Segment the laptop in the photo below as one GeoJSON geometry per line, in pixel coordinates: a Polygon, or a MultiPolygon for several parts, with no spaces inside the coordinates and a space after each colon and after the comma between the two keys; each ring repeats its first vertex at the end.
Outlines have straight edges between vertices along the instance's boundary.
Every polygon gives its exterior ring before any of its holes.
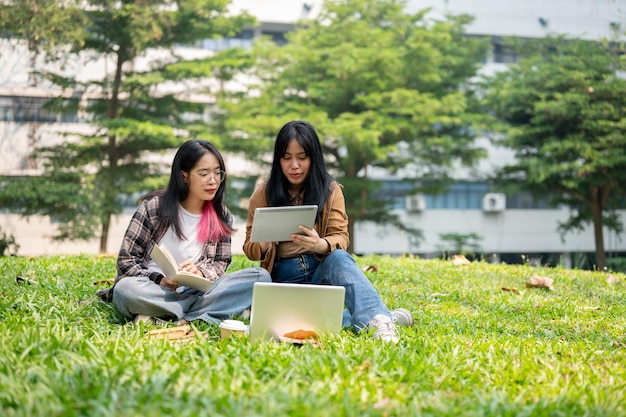
{"type": "Polygon", "coordinates": [[[253,242],[273,242],[290,241],[290,234],[303,234],[298,228],[299,224],[311,229],[314,227],[317,210],[317,205],[303,205],[301,206],[261,207],[255,209],[254,219],[252,227],[250,241],[253,242]]]}
{"type": "Polygon", "coordinates": [[[260,339],[271,340],[279,340],[287,333],[299,330],[314,331],[318,334],[338,333],[341,331],[344,306],[345,288],[340,286],[305,284],[297,284],[262,282],[256,282],[253,287],[253,291],[249,334],[250,340],[260,339]]]}

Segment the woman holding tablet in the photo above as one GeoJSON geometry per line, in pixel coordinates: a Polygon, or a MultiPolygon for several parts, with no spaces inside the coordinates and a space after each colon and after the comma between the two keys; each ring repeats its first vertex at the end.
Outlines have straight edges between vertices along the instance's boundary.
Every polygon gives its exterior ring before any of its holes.
{"type": "Polygon", "coordinates": [[[262,267],[269,271],[273,281],[285,283],[328,284],[346,288],[345,303],[347,310],[344,315],[343,326],[353,326],[354,330],[374,329],[374,336],[385,342],[399,342],[396,324],[409,326],[413,324],[413,317],[407,309],[398,309],[390,312],[375,289],[346,249],[349,243],[348,222],[342,188],[327,171],[319,138],[313,126],[304,121],[290,121],[282,127],[277,136],[274,148],[273,162],[267,180],[256,188],[249,202],[246,235],[243,250],[249,259],[260,261],[262,267]],[[318,209],[314,228],[299,227],[303,234],[293,234],[290,241],[276,242],[252,242],[250,238],[256,208],[265,207],[294,206],[295,205],[317,205],[318,209]]]}

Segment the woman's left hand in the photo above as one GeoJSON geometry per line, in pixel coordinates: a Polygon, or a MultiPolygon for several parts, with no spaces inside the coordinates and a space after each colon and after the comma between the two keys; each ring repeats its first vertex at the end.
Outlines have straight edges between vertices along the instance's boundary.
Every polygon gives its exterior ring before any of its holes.
{"type": "Polygon", "coordinates": [[[305,235],[296,234],[292,234],[290,237],[292,242],[300,246],[306,250],[314,253],[323,254],[328,252],[329,246],[328,242],[325,239],[321,238],[315,229],[309,229],[304,226],[300,225],[299,228],[305,235]]]}
{"type": "Polygon", "coordinates": [[[202,272],[197,268],[195,264],[190,261],[183,261],[179,266],[179,271],[186,271],[192,273],[196,275],[203,276],[202,272]]]}

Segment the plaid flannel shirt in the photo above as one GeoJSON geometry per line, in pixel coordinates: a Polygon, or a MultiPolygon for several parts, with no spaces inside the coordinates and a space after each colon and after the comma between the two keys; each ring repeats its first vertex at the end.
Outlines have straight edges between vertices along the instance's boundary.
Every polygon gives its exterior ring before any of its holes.
{"type": "MultiPolygon", "coordinates": [[[[131,276],[148,276],[152,281],[162,278],[162,274],[149,270],[146,265],[151,260],[150,255],[153,246],[158,243],[167,230],[159,224],[158,211],[161,197],[154,197],[141,203],[134,214],[125,233],[117,259],[117,272],[116,283],[121,279],[131,276]]],[[[205,277],[212,280],[224,275],[231,261],[231,238],[229,236],[218,242],[206,241],[203,246],[201,257],[194,263],[205,277]]],[[[229,218],[229,224],[232,228],[233,215],[227,210],[229,218]]]]}

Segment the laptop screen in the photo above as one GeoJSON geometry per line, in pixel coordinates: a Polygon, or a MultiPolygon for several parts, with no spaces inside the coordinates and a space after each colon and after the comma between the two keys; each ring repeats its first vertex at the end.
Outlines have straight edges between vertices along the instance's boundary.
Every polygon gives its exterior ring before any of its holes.
{"type": "Polygon", "coordinates": [[[345,288],[340,286],[257,282],[253,288],[252,306],[250,322],[250,339],[277,339],[287,333],[299,330],[314,331],[319,334],[328,333],[338,333],[341,329],[344,306],[345,288]]]}

